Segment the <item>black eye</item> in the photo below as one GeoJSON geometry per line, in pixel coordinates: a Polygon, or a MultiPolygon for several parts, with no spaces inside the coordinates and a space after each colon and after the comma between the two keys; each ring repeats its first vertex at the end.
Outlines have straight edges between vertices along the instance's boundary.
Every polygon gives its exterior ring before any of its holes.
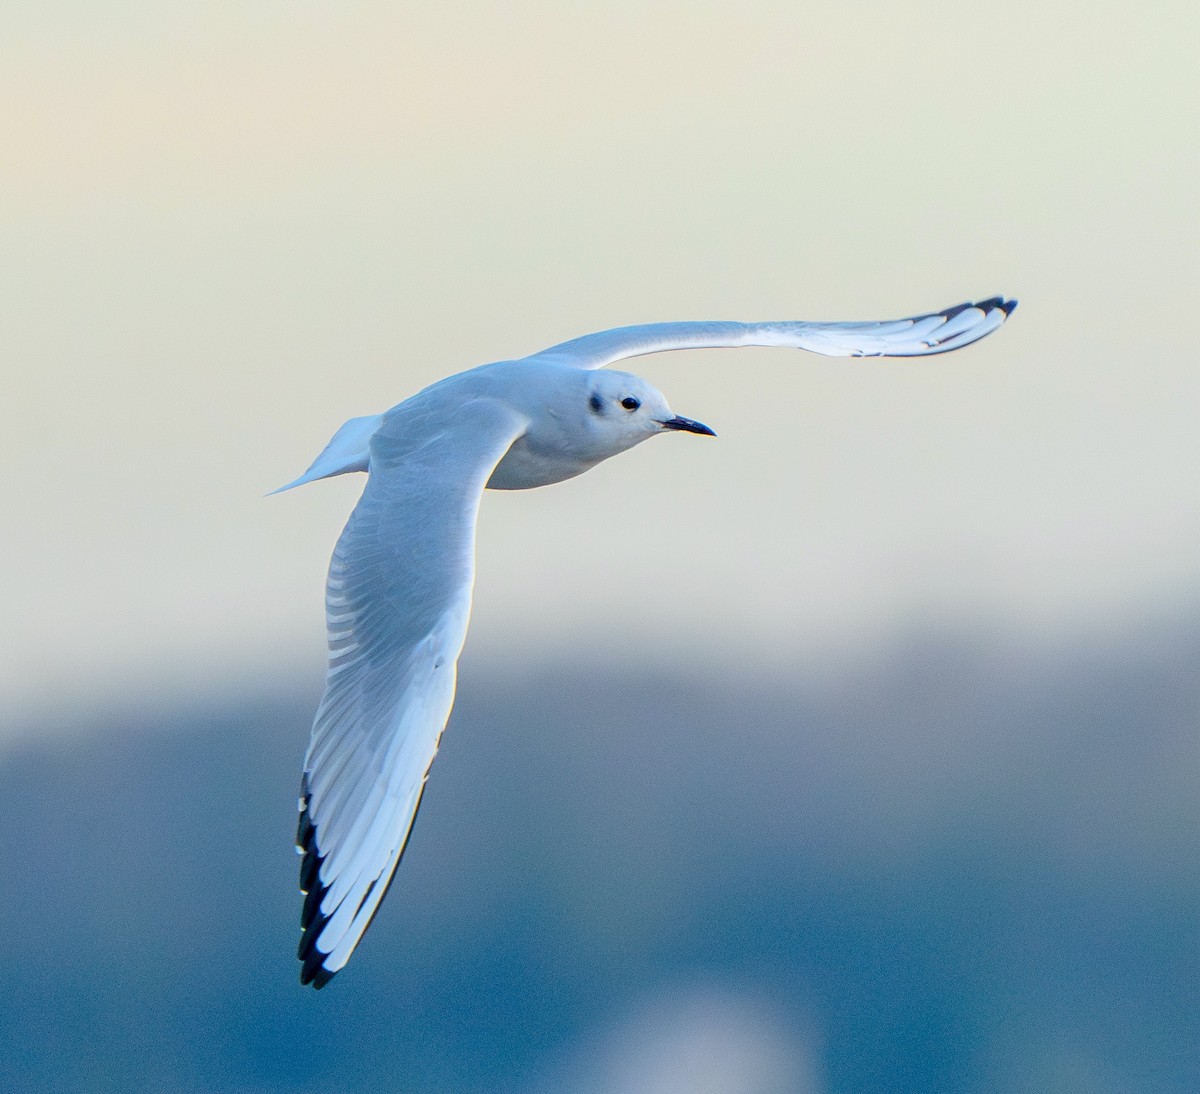
{"type": "Polygon", "coordinates": [[[637,398],[630,396],[622,399],[621,404],[627,411],[635,411],[640,407],[641,403],[637,398]]]}

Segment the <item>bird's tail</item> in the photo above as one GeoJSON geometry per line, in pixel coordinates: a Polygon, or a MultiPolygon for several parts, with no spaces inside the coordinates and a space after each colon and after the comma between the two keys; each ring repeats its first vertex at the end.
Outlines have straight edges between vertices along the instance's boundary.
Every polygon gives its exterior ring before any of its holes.
{"type": "Polygon", "coordinates": [[[382,414],[351,419],[341,426],[322,452],[302,476],[272,491],[268,495],[282,492],[315,480],[358,471],[367,471],[369,463],[369,441],[382,422],[382,414]]]}

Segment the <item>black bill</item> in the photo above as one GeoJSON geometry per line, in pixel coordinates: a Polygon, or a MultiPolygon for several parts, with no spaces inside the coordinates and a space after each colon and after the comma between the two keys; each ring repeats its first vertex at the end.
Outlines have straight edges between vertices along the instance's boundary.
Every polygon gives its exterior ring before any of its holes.
{"type": "Polygon", "coordinates": [[[707,426],[697,421],[685,417],[677,416],[670,419],[661,421],[661,425],[666,429],[689,432],[703,435],[716,436],[715,432],[707,426]]]}

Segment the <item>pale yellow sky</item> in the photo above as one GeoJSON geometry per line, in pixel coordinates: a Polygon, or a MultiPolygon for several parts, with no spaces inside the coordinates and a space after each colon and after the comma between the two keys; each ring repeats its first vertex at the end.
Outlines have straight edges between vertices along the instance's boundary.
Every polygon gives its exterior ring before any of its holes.
{"type": "Polygon", "coordinates": [[[1194,3],[846,4],[740,3],[491,4],[15,5],[0,45],[0,348],[9,382],[1,485],[7,611],[0,694],[17,711],[121,699],[168,685],[223,689],[263,674],[322,663],[322,570],[361,481],[340,480],[264,501],[260,494],[299,473],[345,417],[384,409],[440,375],[610,326],[674,318],[888,318],[997,292],[1022,298],[1012,323],[981,346],[926,362],[834,361],[780,350],[664,355],[635,363],[683,413],[711,423],[720,439],[666,438],[557,488],[485,499],[473,655],[543,657],[618,641],[660,658],[780,663],[833,644],[864,641],[930,613],[1006,629],[1069,633],[1200,600],[1200,378],[1190,325],[1200,287],[1194,3]]]}

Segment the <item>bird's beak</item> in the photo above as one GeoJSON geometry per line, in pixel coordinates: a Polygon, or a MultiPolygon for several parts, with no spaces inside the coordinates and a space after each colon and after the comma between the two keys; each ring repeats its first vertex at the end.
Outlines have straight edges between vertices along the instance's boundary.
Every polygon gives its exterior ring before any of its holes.
{"type": "Polygon", "coordinates": [[[715,432],[707,426],[697,421],[685,417],[678,416],[659,422],[665,429],[690,432],[703,435],[716,436],[715,432]]]}

